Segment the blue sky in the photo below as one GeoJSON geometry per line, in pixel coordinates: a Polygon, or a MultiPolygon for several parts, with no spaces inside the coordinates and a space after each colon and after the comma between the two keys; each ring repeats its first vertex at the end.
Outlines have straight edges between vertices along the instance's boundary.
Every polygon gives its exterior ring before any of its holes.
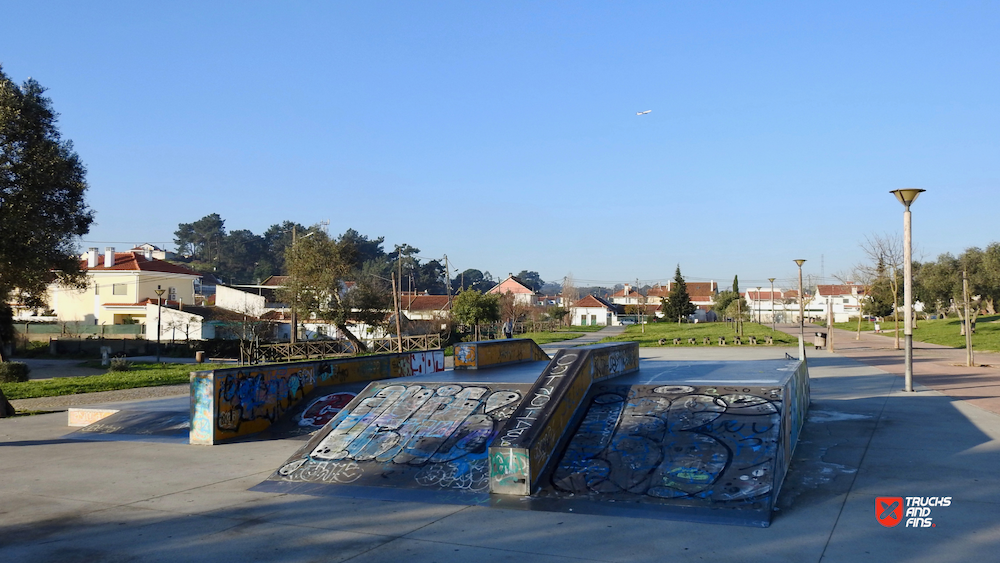
{"type": "Polygon", "coordinates": [[[89,199],[98,219],[82,246],[172,241],[177,225],[216,211],[231,229],[263,230],[286,219],[309,225],[328,219],[333,234],[352,228],[392,245],[406,242],[430,259],[447,253],[455,268],[478,268],[500,277],[527,268],[555,281],[570,273],[582,284],[667,281],[678,263],[689,281],[741,279],[741,287],[794,284],[794,258],[807,258],[804,274],[828,279],[863,259],[859,244],[867,233],[900,233],[903,208],[888,192],[904,186],[928,189],[914,206],[915,258],[930,258],[999,240],[995,217],[1000,184],[1000,2],[782,2],[756,3],[663,2],[323,2],[36,2],[4,2],[0,24],[0,63],[15,82],[31,76],[45,85],[61,116],[60,127],[88,167],[89,199]]]}

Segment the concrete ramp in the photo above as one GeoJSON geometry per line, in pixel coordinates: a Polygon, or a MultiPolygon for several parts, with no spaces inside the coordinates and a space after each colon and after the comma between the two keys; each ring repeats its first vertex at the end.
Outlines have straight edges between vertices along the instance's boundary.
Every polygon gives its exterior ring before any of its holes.
{"type": "Polygon", "coordinates": [[[408,381],[384,381],[370,384],[303,447],[255,490],[311,494],[331,494],[369,498],[415,499],[440,502],[485,503],[489,497],[489,468],[487,448],[490,441],[521,401],[531,384],[525,383],[493,383],[481,381],[416,382],[408,381]]]}
{"type": "Polygon", "coordinates": [[[595,385],[585,399],[586,413],[540,489],[527,503],[529,508],[596,513],[630,513],[637,516],[680,519],[767,527],[808,405],[808,376],[803,362],[774,361],[692,365],[686,370],[672,366],[670,371],[687,372],[689,382],[643,383],[656,370],[650,365],[637,375],[595,385]]]}
{"type": "Polygon", "coordinates": [[[169,442],[183,444],[188,442],[190,423],[187,411],[182,409],[173,411],[167,410],[123,409],[114,412],[69,434],[65,438],[70,439],[104,441],[140,441],[169,442]]]}

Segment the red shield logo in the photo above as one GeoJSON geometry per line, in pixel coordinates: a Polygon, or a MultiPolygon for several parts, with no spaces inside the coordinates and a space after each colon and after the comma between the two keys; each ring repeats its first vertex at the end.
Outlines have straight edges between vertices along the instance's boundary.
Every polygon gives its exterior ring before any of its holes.
{"type": "Polygon", "coordinates": [[[897,525],[901,522],[903,514],[903,497],[877,497],[875,500],[875,514],[876,518],[880,524],[886,527],[893,527],[897,525]]]}

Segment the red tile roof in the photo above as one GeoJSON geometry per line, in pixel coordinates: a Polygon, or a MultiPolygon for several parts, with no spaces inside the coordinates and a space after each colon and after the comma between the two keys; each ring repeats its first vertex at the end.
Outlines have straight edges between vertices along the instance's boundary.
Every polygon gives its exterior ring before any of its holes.
{"type": "Polygon", "coordinates": [[[449,309],[448,295],[404,295],[400,304],[400,309],[411,311],[422,311],[445,310],[449,309]]]}
{"type": "Polygon", "coordinates": [[[260,285],[265,286],[270,286],[281,287],[285,285],[290,276],[273,275],[262,281],[260,285]]]}
{"type": "Polygon", "coordinates": [[[817,285],[817,295],[826,296],[853,295],[852,288],[856,288],[858,293],[863,293],[863,287],[859,285],[848,284],[846,285],[817,285]]]}
{"type": "Polygon", "coordinates": [[[201,277],[198,273],[186,267],[161,260],[155,259],[148,260],[140,253],[125,252],[114,254],[114,264],[110,267],[104,267],[104,255],[98,255],[97,267],[87,268],[87,260],[81,260],[81,269],[88,271],[138,271],[181,274],[201,277]]]}
{"type": "Polygon", "coordinates": [[[587,307],[599,307],[608,308],[608,305],[592,295],[589,295],[585,297],[572,304],[572,307],[578,307],[576,308],[587,307]]]}

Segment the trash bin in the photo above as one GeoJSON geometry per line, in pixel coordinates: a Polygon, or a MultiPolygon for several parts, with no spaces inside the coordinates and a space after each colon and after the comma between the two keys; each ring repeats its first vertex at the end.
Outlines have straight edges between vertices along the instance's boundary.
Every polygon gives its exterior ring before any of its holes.
{"type": "Polygon", "coordinates": [[[204,356],[205,352],[203,351],[196,351],[195,356],[196,363],[204,363],[204,356]]]}
{"type": "Polygon", "coordinates": [[[815,348],[826,348],[826,333],[820,332],[815,332],[814,343],[815,348]]]}

